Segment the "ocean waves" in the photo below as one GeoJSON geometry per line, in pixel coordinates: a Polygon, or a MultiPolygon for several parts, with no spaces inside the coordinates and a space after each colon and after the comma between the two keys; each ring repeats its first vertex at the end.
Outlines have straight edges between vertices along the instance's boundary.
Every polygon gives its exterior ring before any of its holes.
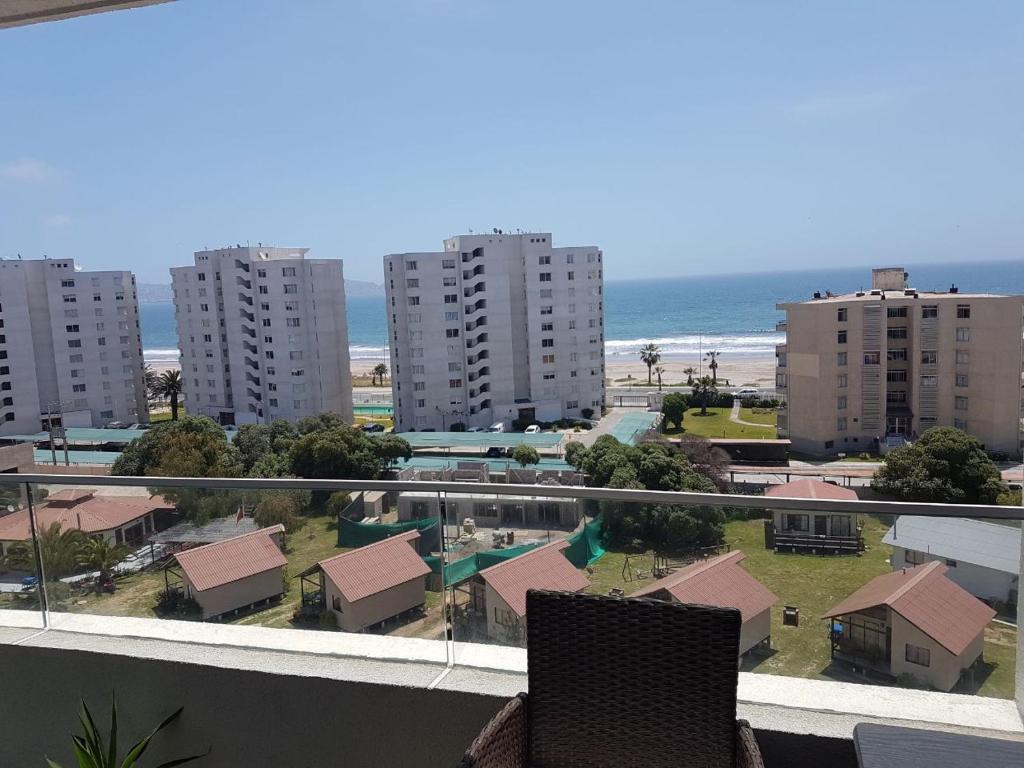
{"type": "Polygon", "coordinates": [[[610,339],[605,342],[606,356],[610,359],[621,357],[637,357],[642,347],[649,343],[653,343],[658,346],[663,357],[676,356],[698,356],[702,351],[717,350],[726,355],[736,355],[754,357],[774,357],[776,345],[785,343],[785,334],[773,332],[734,334],[689,334],[656,338],[642,338],[618,340],[610,339]]]}

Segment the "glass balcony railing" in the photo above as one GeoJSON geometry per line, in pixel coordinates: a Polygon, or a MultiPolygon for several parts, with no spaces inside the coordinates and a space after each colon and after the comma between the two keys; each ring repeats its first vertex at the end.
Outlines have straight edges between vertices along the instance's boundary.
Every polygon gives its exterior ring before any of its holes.
{"type": "Polygon", "coordinates": [[[1015,696],[1017,579],[996,569],[979,579],[979,566],[922,546],[930,526],[940,531],[983,526],[972,535],[986,537],[1020,559],[1020,507],[960,506],[596,489],[563,484],[559,471],[525,470],[508,478],[532,483],[190,479],[0,475],[5,513],[0,519],[0,626],[72,630],[87,616],[93,632],[106,616],[110,635],[129,634],[118,618],[149,619],[154,632],[172,622],[218,622],[237,634],[233,644],[247,644],[246,627],[276,628],[283,647],[302,629],[326,652],[348,655],[345,633],[420,639],[434,664],[502,667],[525,643],[525,594],[533,587],[737,607],[743,616],[738,661],[743,672],[931,690],[1003,698],[1015,696]]]}

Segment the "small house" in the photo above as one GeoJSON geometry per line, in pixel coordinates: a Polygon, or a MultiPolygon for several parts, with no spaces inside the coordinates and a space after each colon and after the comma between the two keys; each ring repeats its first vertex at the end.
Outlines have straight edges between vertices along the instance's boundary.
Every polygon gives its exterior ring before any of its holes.
{"type": "Polygon", "coordinates": [[[1001,603],[1015,610],[1018,595],[1021,557],[1021,531],[1019,527],[965,518],[913,516],[900,516],[881,541],[894,547],[890,565],[896,570],[936,561],[947,565],[946,577],[974,596],[992,604],[1001,603]]]}
{"type": "MultiPolygon", "coordinates": [[[[200,606],[202,618],[209,619],[244,610],[280,598],[284,592],[284,571],[287,561],[281,550],[284,533],[283,525],[275,525],[242,535],[175,553],[173,562],[179,567],[182,586],[185,596],[191,598],[200,606]]],[[[173,564],[167,571],[173,572],[173,564]]]]}
{"type": "MultiPolygon", "coordinates": [[[[77,529],[93,539],[101,537],[112,543],[141,546],[155,533],[160,513],[172,513],[175,505],[161,496],[131,496],[96,495],[92,489],[67,489],[49,495],[43,504],[34,507],[37,529],[44,530],[57,523],[62,531],[77,529]]],[[[6,554],[10,545],[32,539],[28,509],[21,509],[0,517],[0,553],[6,554]]]]}
{"type": "MultiPolygon", "coordinates": [[[[783,508],[772,510],[772,519],[765,522],[765,547],[779,551],[824,554],[854,554],[865,549],[858,515],[853,512],[812,511],[797,509],[788,510],[783,508]]],[[[765,491],[765,497],[856,501],[858,497],[855,491],[811,478],[803,478],[784,484],[769,486],[765,491]]]]}
{"type": "MultiPolygon", "coordinates": [[[[496,494],[444,493],[440,500],[446,524],[458,525],[466,518],[472,518],[478,527],[498,527],[502,526],[571,528],[576,526],[583,516],[579,499],[536,496],[496,494]]],[[[438,496],[437,492],[408,491],[398,494],[398,520],[404,522],[438,515],[438,496]]]]}
{"type": "Polygon", "coordinates": [[[474,610],[486,618],[487,636],[502,643],[521,644],[525,638],[526,618],[526,594],[529,589],[539,589],[574,592],[583,591],[589,584],[588,578],[566,558],[564,552],[570,543],[563,538],[480,571],[471,582],[471,599],[474,610]]]}
{"type": "Polygon", "coordinates": [[[963,670],[969,668],[982,656],[985,629],[996,612],[946,577],[948,568],[940,562],[934,562],[878,576],[827,612],[823,617],[829,621],[829,633],[833,658],[894,678],[907,675],[937,690],[949,691],[957,684],[963,670]]]}
{"type": "Polygon", "coordinates": [[[739,563],[746,558],[742,551],[734,551],[688,565],[632,594],[633,597],[645,597],[682,603],[734,608],[740,610],[742,623],[739,652],[741,656],[754,648],[771,648],[771,609],[780,599],[745,570],[739,563]]]}
{"type": "Polygon", "coordinates": [[[387,621],[422,609],[425,604],[426,577],[431,571],[414,547],[421,534],[414,529],[321,561],[301,574],[304,605],[331,612],[342,631],[357,632],[372,628],[387,621]],[[314,582],[312,595],[307,599],[306,589],[311,577],[318,577],[314,582]]]}

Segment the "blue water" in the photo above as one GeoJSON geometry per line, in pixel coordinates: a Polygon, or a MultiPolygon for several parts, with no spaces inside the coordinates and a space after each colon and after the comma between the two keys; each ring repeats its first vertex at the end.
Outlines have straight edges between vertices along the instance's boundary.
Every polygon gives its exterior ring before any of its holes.
{"type": "MultiPolygon", "coordinates": [[[[775,303],[807,299],[816,291],[849,292],[870,286],[870,266],[838,269],[753,274],[610,281],[605,286],[606,355],[613,361],[617,356],[635,358],[639,348],[650,340],[658,344],[665,356],[694,355],[700,346],[718,349],[731,356],[771,356],[784,336],[774,330],[775,323],[783,319],[775,303]]],[[[1015,261],[937,264],[908,266],[911,286],[924,290],[946,290],[954,283],[964,291],[1024,294],[1024,263],[1015,261]]],[[[353,359],[383,357],[387,333],[385,301],[381,298],[352,298],[348,300],[349,339],[353,359]]],[[[172,304],[144,304],[140,306],[143,343],[148,361],[177,360],[177,341],[172,304]]]]}

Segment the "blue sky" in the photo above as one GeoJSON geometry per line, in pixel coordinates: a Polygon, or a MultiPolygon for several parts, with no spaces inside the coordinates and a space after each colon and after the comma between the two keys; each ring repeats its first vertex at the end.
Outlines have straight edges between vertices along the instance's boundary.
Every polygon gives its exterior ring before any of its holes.
{"type": "Polygon", "coordinates": [[[447,235],[492,227],[552,230],[556,245],[599,244],[606,252],[607,278],[695,274],[867,264],[1022,258],[1021,206],[1024,195],[1024,6],[1018,2],[587,2],[220,0],[182,0],[161,6],[0,32],[0,256],[73,256],[89,268],[132,267],[142,281],[168,282],[166,267],[188,262],[194,249],[248,241],[311,247],[316,256],[345,258],[348,277],[381,281],[381,256],[388,252],[438,249],[447,235]]]}

